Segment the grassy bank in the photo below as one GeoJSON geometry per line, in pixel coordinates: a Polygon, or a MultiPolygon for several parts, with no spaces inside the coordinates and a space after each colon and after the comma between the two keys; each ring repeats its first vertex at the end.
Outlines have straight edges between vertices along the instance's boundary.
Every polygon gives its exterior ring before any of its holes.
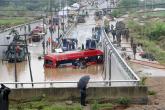
{"type": "Polygon", "coordinates": [[[23,17],[13,17],[11,18],[1,18],[0,21],[0,25],[5,25],[3,26],[8,25],[12,26],[22,24],[30,21],[31,20],[23,17]]]}
{"type": "Polygon", "coordinates": [[[65,101],[63,102],[50,101],[43,99],[42,100],[34,101],[18,102],[10,102],[10,110],[82,110],[82,108],[79,103],[74,103],[70,105],[65,104],[65,101]]]}
{"type": "Polygon", "coordinates": [[[141,43],[143,44],[143,48],[145,52],[150,53],[152,53],[156,59],[158,61],[163,64],[165,64],[165,42],[163,42],[161,41],[165,41],[165,23],[161,20],[149,20],[143,21],[143,25],[142,26],[139,22],[132,19],[132,20],[127,21],[127,24],[130,30],[130,36],[134,38],[135,43],[141,43]]]}
{"type": "MultiPolygon", "coordinates": [[[[79,100],[70,101],[62,100],[55,100],[48,98],[47,97],[43,95],[43,96],[26,99],[20,100],[10,100],[9,106],[9,110],[82,110],[85,108],[80,105],[79,100]]],[[[118,110],[117,108],[122,106],[122,107],[126,108],[130,106],[131,102],[130,98],[122,97],[114,100],[88,100],[88,108],[90,108],[90,110],[118,110]]]]}
{"type": "Polygon", "coordinates": [[[165,12],[163,11],[154,11],[148,10],[148,12],[146,11],[145,13],[145,10],[143,14],[143,12],[140,12],[132,13],[131,16],[134,17],[138,18],[143,16],[143,17],[147,19],[147,18],[156,17],[163,17],[161,18],[165,17],[165,12]]]}

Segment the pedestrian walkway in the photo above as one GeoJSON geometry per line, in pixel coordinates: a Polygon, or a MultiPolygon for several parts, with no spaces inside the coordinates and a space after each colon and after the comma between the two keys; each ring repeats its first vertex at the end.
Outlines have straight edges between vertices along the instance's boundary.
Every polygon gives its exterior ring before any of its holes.
{"type": "MultiPolygon", "coordinates": [[[[136,51],[135,60],[134,58],[133,49],[131,47],[131,43],[129,41],[131,40],[128,40],[128,43],[125,38],[121,37],[121,47],[117,47],[117,46],[115,43],[114,46],[116,46],[118,50],[122,57],[126,59],[127,60],[128,60],[127,58],[129,57],[129,61],[133,63],[139,64],[145,66],[147,66],[159,69],[165,69],[165,66],[164,66],[160,64],[156,61],[151,61],[148,59],[143,58],[141,57],[141,53],[145,53],[144,52],[141,46],[137,46],[136,51]]],[[[111,41],[113,41],[113,38],[111,32],[109,35],[111,41]]],[[[111,24],[115,25],[116,21],[112,22],[111,22],[110,26],[111,24]]]]}

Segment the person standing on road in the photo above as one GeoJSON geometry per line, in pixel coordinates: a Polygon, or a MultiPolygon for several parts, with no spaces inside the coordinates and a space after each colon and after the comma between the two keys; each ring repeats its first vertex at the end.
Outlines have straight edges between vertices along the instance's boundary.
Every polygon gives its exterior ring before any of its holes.
{"type": "Polygon", "coordinates": [[[112,33],[113,39],[113,43],[116,39],[116,30],[114,28],[111,33],[112,33]]]}
{"type": "Polygon", "coordinates": [[[133,50],[134,59],[136,59],[136,49],[137,47],[135,43],[134,43],[132,48],[133,50]]]}
{"type": "Polygon", "coordinates": [[[84,44],[82,44],[82,50],[84,50],[84,44]]]}
{"type": "Polygon", "coordinates": [[[121,30],[116,30],[116,34],[117,42],[118,46],[121,46],[121,30]]]}
{"type": "Polygon", "coordinates": [[[24,31],[26,34],[26,25],[24,25],[24,31]]]}
{"type": "Polygon", "coordinates": [[[46,41],[46,48],[48,48],[49,43],[50,42],[46,41]]]}
{"type": "Polygon", "coordinates": [[[29,23],[28,25],[28,29],[29,33],[31,31],[31,27],[29,23]]]}
{"type": "Polygon", "coordinates": [[[80,94],[81,96],[80,101],[82,106],[86,106],[85,102],[86,96],[86,87],[80,89],[80,94]]]}
{"type": "Polygon", "coordinates": [[[130,41],[131,49],[133,46],[133,37],[131,37],[130,41]]]}
{"type": "Polygon", "coordinates": [[[45,48],[45,42],[43,40],[42,45],[44,51],[45,48]]]}
{"type": "Polygon", "coordinates": [[[126,42],[128,42],[129,36],[129,30],[130,29],[126,28],[125,33],[126,42]]]}
{"type": "Polygon", "coordinates": [[[114,26],[115,25],[111,24],[111,30],[114,30],[114,26]]]}

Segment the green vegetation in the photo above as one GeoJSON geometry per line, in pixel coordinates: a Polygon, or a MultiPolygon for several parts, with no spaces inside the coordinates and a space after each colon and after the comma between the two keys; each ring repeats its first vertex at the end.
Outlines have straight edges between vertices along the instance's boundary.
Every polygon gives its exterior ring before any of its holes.
{"type": "Polygon", "coordinates": [[[127,106],[130,104],[130,99],[126,97],[122,97],[118,99],[117,102],[119,104],[127,106]]]}
{"type": "Polygon", "coordinates": [[[156,61],[157,59],[160,63],[165,64],[165,43],[161,41],[165,41],[165,23],[163,21],[159,20],[150,20],[143,22],[143,25],[139,25],[141,24],[137,21],[131,20],[130,19],[127,23],[131,33],[130,37],[131,36],[135,39],[136,43],[142,43],[143,45],[144,52],[145,51],[149,53],[152,53],[156,59],[156,61]]]}
{"type": "Polygon", "coordinates": [[[165,17],[165,12],[163,11],[159,11],[157,12],[149,12],[145,14],[147,17],[165,17]]]}
{"type": "MultiPolygon", "coordinates": [[[[36,97],[28,99],[23,100],[19,100],[15,101],[17,100],[10,101],[9,108],[11,110],[83,110],[84,107],[81,106],[79,102],[75,102],[69,103],[65,101],[58,101],[58,102],[52,99],[47,98],[44,96],[40,96],[42,97],[36,97]]],[[[94,101],[94,103],[90,103],[91,110],[113,110],[119,106],[128,107],[128,106],[130,103],[130,99],[129,99],[125,97],[122,97],[118,99],[111,102],[105,101],[107,102],[102,102],[98,103],[97,101],[94,101]]]]}
{"type": "Polygon", "coordinates": [[[130,7],[134,7],[139,6],[140,2],[140,0],[121,0],[118,5],[117,9],[114,9],[112,13],[112,16],[117,17],[123,16],[122,15],[127,13],[129,10],[129,12],[133,12],[137,10],[139,8],[128,8],[130,7]]]}
{"type": "Polygon", "coordinates": [[[156,92],[154,91],[148,91],[148,95],[156,95],[156,92]]]}
{"type": "Polygon", "coordinates": [[[102,110],[107,109],[111,110],[113,106],[111,103],[100,104],[96,101],[92,104],[91,108],[92,106],[92,110],[102,110]]]}
{"type": "Polygon", "coordinates": [[[143,85],[143,87],[146,83],[147,77],[142,77],[140,81],[140,85],[143,85]]]}
{"type": "Polygon", "coordinates": [[[62,103],[50,101],[43,99],[39,101],[35,101],[21,102],[11,102],[10,106],[10,110],[82,110],[82,106],[81,108],[80,104],[76,103],[74,103],[70,105],[66,105],[65,103],[61,102],[62,103]]]}
{"type": "Polygon", "coordinates": [[[17,18],[10,18],[0,19],[0,25],[17,25],[25,23],[29,21],[27,18],[19,17],[15,17],[17,18]]]}

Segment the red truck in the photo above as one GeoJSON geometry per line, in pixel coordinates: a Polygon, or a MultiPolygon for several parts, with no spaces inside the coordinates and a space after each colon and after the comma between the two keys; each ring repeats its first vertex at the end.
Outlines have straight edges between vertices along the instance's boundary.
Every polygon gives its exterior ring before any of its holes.
{"type": "Polygon", "coordinates": [[[50,68],[57,67],[62,64],[64,64],[71,63],[74,67],[76,64],[74,63],[83,62],[81,61],[85,62],[84,61],[88,64],[95,63],[102,63],[103,61],[103,52],[101,50],[95,49],[90,49],[86,50],[82,50],[72,51],[68,51],[61,53],[57,53],[49,54],[44,56],[44,66],[50,68]]]}

